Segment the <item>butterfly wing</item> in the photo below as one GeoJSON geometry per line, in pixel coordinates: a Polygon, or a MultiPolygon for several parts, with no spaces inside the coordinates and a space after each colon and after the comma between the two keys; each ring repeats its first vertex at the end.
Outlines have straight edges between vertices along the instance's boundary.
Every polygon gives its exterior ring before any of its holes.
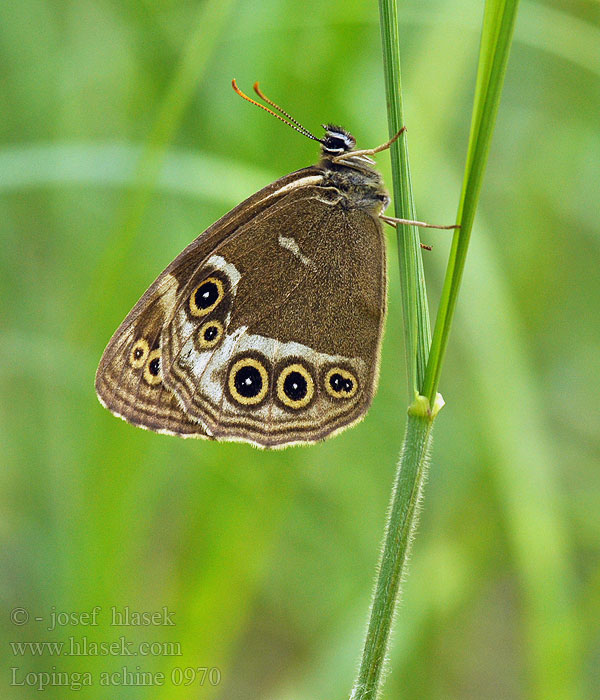
{"type": "Polygon", "coordinates": [[[135,425],[158,432],[183,436],[209,437],[204,426],[183,411],[177,398],[162,382],[162,374],[160,342],[162,329],[175,297],[176,286],[172,276],[161,276],[136,305],[110,341],[101,359],[96,376],[96,391],[101,403],[113,413],[135,425]]]}
{"type": "Polygon", "coordinates": [[[315,177],[317,173],[316,168],[305,168],[271,184],[248,199],[223,217],[192,242],[161,274],[137,303],[111,338],[102,356],[96,375],[96,392],[102,404],[116,415],[137,426],[159,432],[183,436],[212,437],[201,420],[183,410],[179,399],[163,381],[164,369],[162,338],[163,328],[173,315],[181,291],[202,266],[213,250],[261,212],[286,195],[289,189],[315,177]]]}
{"type": "Polygon", "coordinates": [[[377,382],[379,351],[386,304],[385,246],[380,222],[375,216],[359,208],[350,208],[337,190],[314,183],[293,187],[214,246],[212,250],[181,290],[173,313],[162,334],[164,382],[178,398],[187,415],[203,424],[219,440],[244,440],[266,448],[319,440],[362,419],[371,402],[377,382]]]}

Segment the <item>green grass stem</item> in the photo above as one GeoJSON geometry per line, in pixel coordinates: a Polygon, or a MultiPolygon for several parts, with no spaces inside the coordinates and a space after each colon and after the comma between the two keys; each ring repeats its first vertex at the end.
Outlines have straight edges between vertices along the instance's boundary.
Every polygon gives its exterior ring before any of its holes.
{"type": "MultiPolygon", "coordinates": [[[[409,397],[411,402],[423,380],[431,338],[429,315],[419,235],[416,226],[398,225],[397,230],[400,279],[404,326],[409,397]]],[[[401,85],[401,78],[396,0],[380,0],[379,5],[389,132],[390,138],[404,126],[401,85]]],[[[415,220],[415,208],[412,191],[407,142],[407,131],[390,147],[395,215],[399,218],[415,220]]]]}
{"type": "Polygon", "coordinates": [[[351,700],[370,700],[377,697],[382,683],[382,678],[397,598],[416,519],[428,462],[433,422],[432,416],[412,414],[408,419],[405,438],[394,485],[380,563],[360,669],[351,694],[351,700]]]}
{"type": "Polygon", "coordinates": [[[421,393],[432,402],[438,389],[442,367],[461,283],[471,234],[502,91],[518,6],[518,0],[487,0],[484,13],[476,87],[466,165],[457,219],[460,228],[455,231],[434,331],[430,354],[421,393]]]}
{"type": "MultiPolygon", "coordinates": [[[[484,13],[477,81],[467,159],[457,222],[461,227],[455,231],[430,354],[429,316],[418,235],[414,227],[398,226],[398,241],[409,388],[411,395],[405,436],[394,484],[367,632],[358,675],[352,690],[351,700],[373,700],[379,696],[400,584],[404,574],[427,470],[433,423],[443,401],[437,393],[442,365],[461,281],[468,247],[503,84],[518,4],[518,0],[487,0],[484,13]]],[[[390,135],[396,133],[403,124],[401,94],[399,40],[396,0],[380,0],[380,15],[390,135]]],[[[404,133],[391,149],[396,216],[415,219],[406,138],[404,133]]]]}

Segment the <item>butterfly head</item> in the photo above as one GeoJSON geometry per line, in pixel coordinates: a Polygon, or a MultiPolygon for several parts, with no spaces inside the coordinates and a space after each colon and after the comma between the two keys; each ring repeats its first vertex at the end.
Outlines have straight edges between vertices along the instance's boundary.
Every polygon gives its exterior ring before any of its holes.
{"type": "Polygon", "coordinates": [[[341,127],[330,124],[322,126],[325,130],[325,135],[320,141],[322,145],[322,155],[331,157],[338,156],[353,150],[356,144],[355,138],[347,131],[341,127]]]}
{"type": "Polygon", "coordinates": [[[323,125],[325,136],[319,140],[322,145],[321,152],[322,159],[328,161],[352,167],[361,167],[373,165],[374,161],[362,152],[355,151],[356,141],[353,135],[342,127],[331,124],[323,125]]]}

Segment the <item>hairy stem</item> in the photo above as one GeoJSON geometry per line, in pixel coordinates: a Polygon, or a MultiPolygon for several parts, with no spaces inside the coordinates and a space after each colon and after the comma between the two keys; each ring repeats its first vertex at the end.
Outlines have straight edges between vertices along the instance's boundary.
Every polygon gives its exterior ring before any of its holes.
{"type": "Polygon", "coordinates": [[[391,500],[371,612],[360,669],[351,694],[351,700],[371,700],[377,697],[380,689],[390,634],[402,576],[409,553],[412,534],[417,521],[418,507],[427,468],[433,422],[433,416],[417,412],[409,414],[403,448],[400,458],[391,500]]]}

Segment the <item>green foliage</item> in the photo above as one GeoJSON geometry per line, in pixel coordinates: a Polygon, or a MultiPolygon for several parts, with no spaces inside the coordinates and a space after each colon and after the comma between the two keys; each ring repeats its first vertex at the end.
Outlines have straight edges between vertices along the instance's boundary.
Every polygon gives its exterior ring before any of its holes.
{"type": "MultiPolygon", "coordinates": [[[[97,628],[65,627],[51,633],[38,623],[1,628],[5,662],[2,698],[24,698],[38,691],[7,686],[8,668],[117,671],[124,665],[155,672],[190,666],[219,666],[221,686],[195,689],[201,698],[345,698],[356,669],[388,493],[401,440],[406,388],[399,326],[391,322],[386,333],[379,393],[364,423],[323,445],[268,454],[248,447],[176,440],[136,430],[108,414],[95,400],[92,376],[109,335],[149,283],[191,239],[240,199],[274,178],[315,160],[314,145],[238,99],[228,86],[233,76],[245,90],[258,78],[265,90],[311,129],[328,120],[347,125],[363,146],[379,145],[387,136],[385,94],[376,6],[361,2],[160,3],[21,0],[7,5],[0,28],[3,87],[0,97],[0,283],[3,303],[0,351],[2,517],[0,521],[3,614],[20,605],[36,615],[114,606],[175,611],[176,627],[111,629],[104,617],[97,628]],[[92,640],[179,641],[181,657],[14,657],[6,641],[65,639],[86,634],[92,640]]],[[[598,29],[591,5],[560,2],[522,6],[443,375],[443,395],[452,407],[437,420],[435,459],[401,607],[402,629],[395,637],[384,698],[570,698],[600,696],[595,665],[600,614],[599,429],[596,399],[599,392],[598,263],[598,29]]],[[[451,223],[462,186],[481,19],[480,2],[403,3],[400,16],[404,102],[417,216],[437,223],[451,223]]],[[[431,301],[438,300],[451,234],[427,230],[422,239],[435,247],[424,262],[431,301]]],[[[97,684],[81,698],[188,698],[196,695],[185,687],[106,688],[97,684]]],[[[390,320],[401,316],[395,240],[390,236],[390,320]]],[[[44,697],[70,697],[65,688],[50,688],[44,697]]],[[[391,188],[387,155],[378,160],[391,188]]]]}

